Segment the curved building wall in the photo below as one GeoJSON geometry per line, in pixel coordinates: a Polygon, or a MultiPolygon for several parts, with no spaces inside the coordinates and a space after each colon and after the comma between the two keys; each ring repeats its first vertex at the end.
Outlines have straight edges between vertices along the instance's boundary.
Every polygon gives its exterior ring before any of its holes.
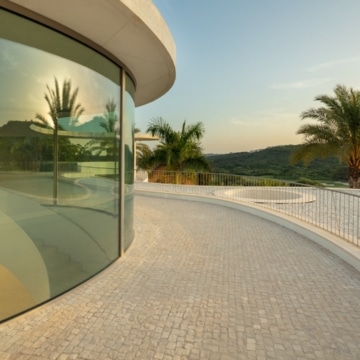
{"type": "Polygon", "coordinates": [[[123,235],[124,241],[123,245],[124,251],[129,247],[134,236],[133,215],[134,182],[134,156],[135,148],[134,134],[135,116],[134,112],[135,106],[134,100],[135,88],[131,78],[127,75],[125,79],[124,106],[124,118],[127,120],[124,124],[124,132],[123,136],[124,140],[124,182],[124,219],[121,220],[124,222],[124,233],[123,235]]]}
{"type": "Polygon", "coordinates": [[[73,39],[40,24],[0,8],[0,246],[0,321],[7,319],[54,297],[86,280],[113,262],[130,244],[133,238],[133,172],[135,87],[133,81],[121,67],[99,53],[73,39]]]}

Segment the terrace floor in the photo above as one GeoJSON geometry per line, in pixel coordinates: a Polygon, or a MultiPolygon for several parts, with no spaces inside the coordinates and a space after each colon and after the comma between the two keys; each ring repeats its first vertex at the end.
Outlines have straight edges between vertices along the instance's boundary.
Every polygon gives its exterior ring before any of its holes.
{"type": "Polygon", "coordinates": [[[59,359],[217,359],[221,360],[232,359],[360,359],[360,273],[352,267],[328,251],[298,234],[276,224],[238,210],[211,204],[136,195],[135,200],[135,240],[126,255],[90,281],[41,307],[0,325],[0,359],[59,359]]]}

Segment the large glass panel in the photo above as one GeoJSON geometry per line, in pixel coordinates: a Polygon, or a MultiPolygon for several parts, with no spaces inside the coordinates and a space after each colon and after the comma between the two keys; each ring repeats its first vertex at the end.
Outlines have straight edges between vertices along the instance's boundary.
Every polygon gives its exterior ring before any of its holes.
{"type": "Polygon", "coordinates": [[[124,137],[125,156],[125,190],[124,199],[125,203],[124,224],[124,242],[125,250],[128,248],[132,241],[134,235],[133,232],[133,207],[134,185],[134,158],[135,154],[134,149],[134,133],[135,117],[134,112],[135,106],[133,96],[134,98],[135,88],[133,83],[129,76],[126,77],[125,108],[124,137]]]}
{"type": "Polygon", "coordinates": [[[119,256],[118,202],[118,165],[120,102],[120,69],[98,53],[71,39],[40,25],[0,9],[0,221],[0,321],[21,312],[63,292],[92,276],[119,256]]]}

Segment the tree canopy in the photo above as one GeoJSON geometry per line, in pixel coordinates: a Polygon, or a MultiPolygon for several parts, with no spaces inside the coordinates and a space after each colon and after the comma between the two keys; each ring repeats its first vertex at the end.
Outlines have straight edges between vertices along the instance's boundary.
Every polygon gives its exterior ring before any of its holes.
{"type": "Polygon", "coordinates": [[[315,97],[315,100],[321,102],[322,106],[318,108],[311,108],[303,112],[301,115],[302,120],[306,119],[315,120],[315,123],[303,124],[296,133],[304,136],[304,143],[292,155],[292,163],[303,161],[306,165],[316,157],[323,157],[336,156],[348,166],[348,179],[350,188],[360,188],[360,92],[351,88],[347,88],[342,85],[337,85],[334,90],[335,96],[322,95],[315,97]]]}
{"type": "Polygon", "coordinates": [[[48,115],[49,115],[52,121],[52,124],[49,124],[47,119],[41,114],[36,114],[36,119],[40,120],[42,123],[47,124],[54,128],[58,126],[58,122],[59,118],[68,118],[70,122],[76,124],[80,116],[85,110],[80,103],[77,103],[77,97],[79,90],[77,87],[73,92],[72,89],[71,80],[67,79],[64,80],[62,86],[61,91],[57,78],[54,79],[55,85],[54,89],[51,89],[47,84],[47,92],[44,97],[48,105],[49,109],[48,115]]]}
{"type": "Polygon", "coordinates": [[[184,120],[180,131],[174,130],[167,121],[160,117],[151,119],[146,132],[159,137],[160,142],[153,151],[145,151],[139,158],[138,167],[144,169],[151,169],[163,167],[167,170],[178,171],[184,171],[193,170],[200,171],[209,171],[209,164],[203,153],[200,141],[205,132],[204,124],[200,122],[188,125],[184,120]]]}

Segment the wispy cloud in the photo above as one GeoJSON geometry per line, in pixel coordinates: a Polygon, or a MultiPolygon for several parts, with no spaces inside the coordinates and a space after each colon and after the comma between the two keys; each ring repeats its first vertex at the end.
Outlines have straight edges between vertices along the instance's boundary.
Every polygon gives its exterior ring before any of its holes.
{"type": "Polygon", "coordinates": [[[258,121],[254,121],[250,119],[250,116],[247,120],[242,118],[236,117],[232,117],[230,120],[231,123],[235,125],[244,127],[245,126],[250,127],[255,126],[260,124],[260,122],[258,121]]]}
{"type": "Polygon", "coordinates": [[[260,127],[258,126],[264,127],[268,126],[273,127],[275,123],[279,124],[283,124],[293,120],[298,120],[300,114],[287,112],[283,109],[267,109],[269,110],[264,110],[256,112],[254,114],[243,117],[235,117],[235,116],[230,119],[230,122],[235,125],[243,127],[260,127]]]}
{"type": "Polygon", "coordinates": [[[17,59],[12,55],[8,48],[4,47],[0,53],[0,61],[4,63],[3,64],[2,67],[6,67],[6,69],[13,69],[17,67],[18,67],[19,63],[17,59]]]}
{"type": "Polygon", "coordinates": [[[352,57],[334,60],[318,64],[311,67],[307,69],[308,71],[313,72],[317,72],[322,70],[329,69],[333,68],[337,66],[347,64],[360,62],[360,56],[354,56],[356,57],[352,57]]]}
{"type": "Polygon", "coordinates": [[[276,89],[301,89],[317,87],[330,81],[331,79],[327,78],[325,79],[312,79],[302,80],[294,82],[284,83],[276,83],[271,85],[271,88],[276,89]]]}

